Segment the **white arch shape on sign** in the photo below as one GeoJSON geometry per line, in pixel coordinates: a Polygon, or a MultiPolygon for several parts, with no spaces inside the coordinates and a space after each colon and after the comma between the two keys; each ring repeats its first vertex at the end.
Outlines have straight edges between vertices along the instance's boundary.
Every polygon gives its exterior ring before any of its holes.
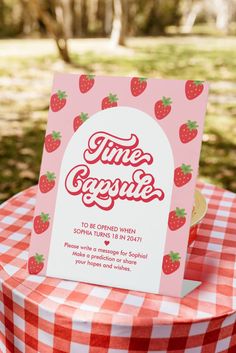
{"type": "Polygon", "coordinates": [[[172,150],[166,135],[156,120],[144,112],[130,107],[118,107],[100,111],[89,118],[72,136],[65,150],[61,166],[50,244],[47,269],[47,276],[59,277],[111,286],[157,293],[159,289],[161,274],[161,266],[165,243],[171,199],[174,170],[174,163],[172,150]],[[132,175],[136,169],[141,169],[155,177],[154,186],[164,191],[165,197],[161,202],[157,197],[149,202],[116,199],[112,208],[108,211],[96,206],[86,207],[82,201],[82,196],[69,194],[65,186],[65,181],[69,171],[76,166],[82,164],[87,165],[92,178],[114,180],[118,178],[122,181],[132,182],[132,175]],[[89,138],[99,130],[124,139],[130,139],[132,134],[137,136],[139,140],[138,148],[144,152],[153,156],[152,164],[144,163],[138,167],[110,164],[104,164],[100,161],[94,164],[88,164],[84,159],[84,152],[88,147],[89,138]],[[108,256],[121,259],[120,266],[129,267],[129,270],[115,268],[114,261],[102,260],[103,251],[80,250],[86,255],[90,255],[90,259],[79,255],[80,249],[77,255],[72,256],[73,249],[63,246],[67,242],[74,245],[86,246],[110,252],[108,256]],[[96,224],[95,234],[93,229],[91,235],[74,233],[74,229],[81,229],[81,222],[92,224],[96,224]],[[101,263],[101,267],[95,265],[87,264],[87,258],[90,262],[101,263]],[[123,263],[124,259],[137,262],[136,264],[123,263]],[[128,255],[115,255],[115,252],[122,252],[128,255]],[[123,228],[122,232],[116,231],[116,227],[123,228]],[[130,234],[123,229],[131,229],[130,234]],[[121,234],[125,235],[125,239],[119,236],[121,234]],[[75,261],[81,259],[80,263],[75,261]],[[107,230],[104,226],[110,227],[107,230]],[[114,235],[118,234],[118,239],[114,235]],[[100,259],[95,257],[100,255],[100,259]]]}

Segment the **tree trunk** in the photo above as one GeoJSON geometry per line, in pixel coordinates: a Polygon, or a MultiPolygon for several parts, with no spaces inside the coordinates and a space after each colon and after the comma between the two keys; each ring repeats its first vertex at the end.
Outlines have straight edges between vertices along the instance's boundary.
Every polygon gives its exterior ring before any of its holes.
{"type": "Polygon", "coordinates": [[[191,33],[193,27],[197,17],[201,11],[203,7],[203,3],[202,1],[198,1],[192,4],[189,12],[185,14],[184,18],[182,19],[183,23],[183,26],[181,32],[184,33],[191,33]]]}
{"type": "Polygon", "coordinates": [[[5,24],[5,20],[4,11],[5,13],[4,9],[5,11],[4,1],[2,0],[0,0],[0,21],[2,29],[4,28],[5,24]]]}
{"type": "Polygon", "coordinates": [[[98,8],[98,0],[91,0],[89,1],[87,0],[87,11],[88,21],[89,29],[90,31],[94,31],[96,28],[97,22],[96,24],[97,19],[96,14],[97,16],[98,8]]]}
{"type": "Polygon", "coordinates": [[[27,3],[29,1],[25,0],[20,0],[22,7],[22,31],[24,35],[28,35],[34,31],[37,27],[37,22],[35,22],[31,15],[31,12],[27,3]]]}
{"type": "Polygon", "coordinates": [[[67,62],[65,63],[70,63],[71,61],[69,54],[67,42],[67,38],[63,27],[63,22],[60,18],[62,9],[60,13],[60,9],[55,6],[54,7],[55,11],[58,21],[47,11],[43,7],[40,2],[40,0],[28,0],[28,2],[27,3],[30,9],[33,16],[38,19],[41,20],[45,27],[47,31],[55,40],[59,53],[59,54],[63,61],[67,62]]]}
{"type": "Polygon", "coordinates": [[[73,16],[73,32],[75,36],[82,36],[82,27],[81,23],[82,13],[82,4],[81,0],[74,0],[73,3],[74,1],[73,9],[74,7],[73,16]]]}
{"type": "Polygon", "coordinates": [[[63,16],[64,28],[65,34],[67,38],[71,38],[73,35],[72,25],[73,23],[73,7],[72,0],[61,0],[63,11],[63,16]]]}
{"type": "Polygon", "coordinates": [[[126,18],[127,12],[126,10],[127,2],[126,0],[113,0],[114,8],[114,13],[112,29],[111,38],[111,43],[112,47],[116,47],[118,45],[125,45],[126,29],[127,22],[126,18]]]}
{"type": "Polygon", "coordinates": [[[122,8],[122,12],[121,21],[122,19],[121,33],[119,43],[121,45],[125,45],[126,36],[127,32],[127,23],[128,5],[128,0],[121,0],[122,8]]]}
{"type": "Polygon", "coordinates": [[[112,0],[105,0],[105,14],[104,27],[104,31],[107,36],[109,34],[107,33],[111,33],[112,25],[112,0]]]}
{"type": "Polygon", "coordinates": [[[225,0],[215,0],[216,14],[216,28],[227,33],[229,26],[229,19],[230,15],[229,6],[229,1],[225,0]]]}
{"type": "Polygon", "coordinates": [[[81,0],[81,26],[82,34],[85,38],[87,36],[88,32],[88,17],[87,12],[88,14],[87,7],[87,0],[81,0]]]}

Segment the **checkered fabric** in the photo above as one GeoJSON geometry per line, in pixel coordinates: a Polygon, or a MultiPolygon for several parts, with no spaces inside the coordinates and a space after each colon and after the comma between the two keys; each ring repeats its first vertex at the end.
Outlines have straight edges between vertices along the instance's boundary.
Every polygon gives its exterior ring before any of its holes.
{"type": "Polygon", "coordinates": [[[26,270],[27,252],[29,244],[36,190],[35,186],[17,195],[1,206],[0,213],[0,352],[31,353],[35,352],[46,353],[52,352],[57,353],[67,352],[76,353],[144,353],[148,352],[197,353],[236,353],[236,347],[236,266],[236,195],[211,185],[199,184],[198,186],[208,200],[208,212],[199,228],[197,240],[189,250],[185,277],[204,282],[200,287],[182,299],[75,282],[29,275],[26,270]]]}

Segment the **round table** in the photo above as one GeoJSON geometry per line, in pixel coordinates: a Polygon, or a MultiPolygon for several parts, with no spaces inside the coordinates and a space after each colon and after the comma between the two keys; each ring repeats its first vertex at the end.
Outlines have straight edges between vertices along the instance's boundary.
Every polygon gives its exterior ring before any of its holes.
{"type": "Polygon", "coordinates": [[[193,246],[189,248],[185,277],[203,282],[201,286],[182,299],[88,284],[30,275],[27,273],[26,266],[36,191],[36,185],[15,196],[3,204],[0,210],[0,352],[30,353],[35,352],[45,353],[49,352],[96,353],[136,353],[156,352],[191,353],[236,352],[236,280],[234,276],[236,272],[236,195],[213,186],[199,183],[198,187],[208,200],[208,211],[203,221],[199,227],[197,239],[193,246]]]}

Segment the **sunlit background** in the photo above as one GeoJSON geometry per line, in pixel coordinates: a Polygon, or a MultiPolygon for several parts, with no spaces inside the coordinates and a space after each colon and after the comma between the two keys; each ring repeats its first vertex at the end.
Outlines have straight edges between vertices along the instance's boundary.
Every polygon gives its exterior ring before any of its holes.
{"type": "Polygon", "coordinates": [[[236,192],[236,9],[236,0],[70,0],[0,0],[0,173],[0,203],[17,192],[37,183],[42,151],[52,79],[54,71],[79,72],[114,75],[123,75],[147,77],[208,80],[210,84],[210,93],[202,147],[199,176],[203,180],[236,192]]]}

